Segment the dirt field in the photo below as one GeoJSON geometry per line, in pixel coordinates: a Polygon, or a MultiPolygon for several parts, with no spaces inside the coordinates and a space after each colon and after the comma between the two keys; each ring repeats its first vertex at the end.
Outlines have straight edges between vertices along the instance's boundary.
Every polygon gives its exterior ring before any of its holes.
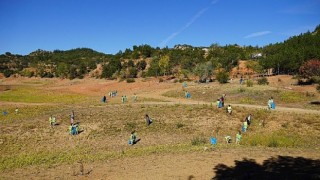
{"type": "Polygon", "coordinates": [[[294,86],[295,80],[288,76],[269,77],[269,86],[254,85],[251,89],[239,84],[236,78],[232,84],[220,85],[216,82],[207,84],[199,84],[187,81],[188,86],[183,90],[182,83],[175,83],[171,80],[159,83],[157,78],[139,79],[134,83],[111,81],[96,79],[71,80],[29,78],[21,79],[0,79],[0,110],[9,114],[0,116],[0,179],[158,179],[254,179],[258,178],[269,179],[320,179],[320,172],[320,134],[320,107],[308,104],[312,100],[320,100],[314,86],[294,86]],[[242,121],[249,113],[253,113],[253,121],[248,131],[242,135],[243,139],[239,145],[226,143],[224,137],[229,134],[233,138],[242,125],[242,121]],[[70,121],[70,112],[75,111],[76,119],[83,131],[77,136],[70,136],[67,131],[70,121]],[[227,115],[224,109],[216,109],[215,101],[223,93],[227,93],[226,102],[234,107],[232,116],[227,115]],[[269,96],[274,96],[278,105],[275,111],[266,111],[266,103],[269,96]],[[137,130],[139,142],[131,147],[127,143],[131,130],[137,130]],[[56,116],[59,125],[51,128],[48,121],[50,115],[56,116]],[[144,118],[147,112],[155,122],[147,127],[144,118]],[[217,145],[211,145],[208,140],[212,135],[218,139],[217,145]],[[112,98],[108,97],[109,91],[117,91],[119,96],[112,98]],[[100,102],[102,95],[107,95],[108,102],[105,104],[100,102]],[[184,99],[185,90],[191,92],[191,99],[184,99]],[[128,103],[121,103],[121,95],[127,95],[128,103]],[[135,103],[132,98],[134,94],[138,97],[135,103]],[[17,107],[19,113],[14,113],[17,107]]]}

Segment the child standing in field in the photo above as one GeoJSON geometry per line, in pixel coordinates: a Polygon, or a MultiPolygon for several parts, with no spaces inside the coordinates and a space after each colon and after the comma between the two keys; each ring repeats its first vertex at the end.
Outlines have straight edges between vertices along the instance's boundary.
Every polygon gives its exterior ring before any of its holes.
{"type": "Polygon", "coordinates": [[[217,99],[216,104],[217,108],[220,108],[221,107],[221,103],[220,99],[217,99]]]}
{"type": "Polygon", "coordinates": [[[70,135],[74,135],[78,134],[78,125],[76,124],[70,124],[69,129],[69,131],[70,135]]]}
{"type": "Polygon", "coordinates": [[[123,95],[121,98],[121,102],[124,103],[125,101],[125,97],[123,95]]]}
{"type": "Polygon", "coordinates": [[[224,100],[225,100],[223,95],[220,99],[221,103],[221,107],[224,107],[224,100]]]}
{"type": "Polygon", "coordinates": [[[232,109],[231,105],[228,105],[227,110],[228,114],[231,115],[232,113],[232,109]]]}
{"type": "Polygon", "coordinates": [[[245,122],[246,120],[249,127],[251,123],[251,118],[252,114],[250,114],[246,117],[245,122]]]}
{"type": "Polygon", "coordinates": [[[136,137],[136,132],[134,131],[132,131],[130,137],[130,138],[128,142],[129,145],[134,145],[136,143],[137,135],[136,137]]]}
{"type": "Polygon", "coordinates": [[[146,122],[148,126],[152,123],[152,119],[150,118],[148,114],[145,115],[146,122]]]}
{"type": "Polygon", "coordinates": [[[272,96],[271,98],[271,109],[275,109],[275,104],[272,96]]]}
{"type": "Polygon", "coordinates": [[[56,125],[56,118],[55,117],[51,115],[49,118],[50,125],[52,126],[56,125]]]}
{"type": "Polygon", "coordinates": [[[274,104],[273,97],[271,97],[270,99],[269,97],[268,104],[268,109],[271,110],[269,109],[274,109],[274,104]]]}
{"type": "Polygon", "coordinates": [[[245,121],[243,122],[242,131],[245,132],[246,132],[248,127],[247,121],[245,121]]]}
{"type": "Polygon", "coordinates": [[[225,136],[225,139],[228,144],[231,143],[232,139],[230,136],[225,136]]]}
{"type": "Polygon", "coordinates": [[[137,95],[135,93],[132,98],[133,102],[136,102],[137,100],[137,95]]]}
{"type": "Polygon", "coordinates": [[[100,100],[104,103],[106,103],[107,99],[106,96],[103,96],[102,100],[100,100]]]}

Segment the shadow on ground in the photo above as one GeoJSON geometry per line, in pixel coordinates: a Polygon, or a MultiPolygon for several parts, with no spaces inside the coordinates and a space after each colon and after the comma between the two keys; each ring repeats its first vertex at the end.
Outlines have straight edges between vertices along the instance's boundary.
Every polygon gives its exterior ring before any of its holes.
{"type": "Polygon", "coordinates": [[[244,159],[241,161],[235,161],[235,166],[228,166],[223,164],[219,164],[215,167],[213,169],[216,175],[216,176],[212,178],[213,180],[228,179],[273,179],[283,179],[281,180],[290,179],[320,179],[320,160],[316,160],[308,159],[301,157],[279,156],[277,157],[272,157],[264,161],[262,165],[256,163],[255,159],[244,159]]]}

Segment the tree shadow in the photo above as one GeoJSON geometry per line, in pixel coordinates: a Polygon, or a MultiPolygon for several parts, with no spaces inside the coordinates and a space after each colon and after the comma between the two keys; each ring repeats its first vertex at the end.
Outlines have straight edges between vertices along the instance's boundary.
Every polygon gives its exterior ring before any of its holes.
{"type": "Polygon", "coordinates": [[[224,164],[219,164],[212,169],[215,171],[216,176],[211,179],[217,180],[222,179],[273,179],[320,179],[320,160],[316,160],[308,159],[301,157],[279,156],[277,157],[272,157],[264,161],[262,165],[256,163],[255,159],[244,159],[241,161],[235,161],[235,166],[228,166],[224,164]]]}

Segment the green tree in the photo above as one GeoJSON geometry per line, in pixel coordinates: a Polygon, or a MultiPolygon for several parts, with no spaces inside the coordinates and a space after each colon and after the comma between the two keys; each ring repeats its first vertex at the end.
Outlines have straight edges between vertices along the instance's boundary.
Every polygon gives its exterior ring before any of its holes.
{"type": "Polygon", "coordinates": [[[151,61],[150,66],[148,69],[147,74],[147,76],[158,76],[160,72],[159,63],[159,58],[157,57],[153,57],[151,61]]]}
{"type": "Polygon", "coordinates": [[[213,66],[211,61],[207,61],[209,62],[199,64],[195,67],[194,71],[195,75],[197,75],[201,81],[202,80],[210,79],[213,73],[213,66]]]}
{"type": "Polygon", "coordinates": [[[102,73],[101,78],[111,78],[114,73],[116,73],[116,72],[121,70],[122,66],[121,67],[121,63],[119,59],[112,59],[112,61],[111,59],[107,65],[106,63],[103,67],[103,69],[102,73]]]}
{"type": "Polygon", "coordinates": [[[163,75],[166,75],[168,73],[169,69],[169,56],[167,55],[163,56],[161,56],[159,62],[158,67],[159,65],[160,71],[163,75]]]}
{"type": "Polygon", "coordinates": [[[229,73],[227,71],[223,70],[221,71],[220,71],[216,74],[216,78],[219,82],[219,83],[223,84],[228,82],[229,77],[229,73]]]}
{"type": "Polygon", "coordinates": [[[57,67],[56,74],[57,77],[63,78],[67,78],[69,73],[69,65],[65,63],[59,63],[57,67]]]}

